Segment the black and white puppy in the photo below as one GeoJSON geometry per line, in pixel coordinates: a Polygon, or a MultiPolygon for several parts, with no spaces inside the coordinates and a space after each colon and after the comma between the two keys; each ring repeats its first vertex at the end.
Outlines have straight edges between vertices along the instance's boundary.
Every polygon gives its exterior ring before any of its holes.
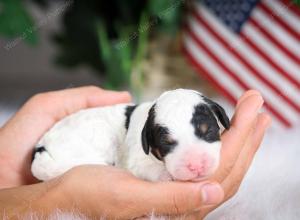
{"type": "Polygon", "coordinates": [[[95,164],[112,165],[127,169],[138,177],[151,181],[168,180],[190,180],[195,181],[205,178],[214,173],[218,166],[221,146],[220,135],[223,129],[228,129],[231,124],[223,108],[196,91],[183,89],[164,92],[160,97],[153,102],[148,102],[137,105],[120,104],[112,106],[95,108],[80,111],[65,118],[54,125],[41,139],[34,150],[32,166],[32,172],[35,177],[41,180],[47,180],[55,177],[75,166],[86,164],[95,164]]]}

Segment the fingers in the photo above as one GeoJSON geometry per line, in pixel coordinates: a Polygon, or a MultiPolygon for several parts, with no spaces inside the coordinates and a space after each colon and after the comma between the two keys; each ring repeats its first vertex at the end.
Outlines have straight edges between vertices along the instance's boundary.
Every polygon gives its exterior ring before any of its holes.
{"type": "MultiPolygon", "coordinates": [[[[221,185],[225,193],[224,198],[224,202],[233,196],[237,191],[244,177],[248,170],[260,144],[266,131],[271,124],[271,120],[270,116],[265,113],[260,113],[257,118],[255,126],[251,129],[251,133],[247,138],[246,142],[243,147],[242,150],[238,156],[235,163],[229,171],[227,177],[223,181],[221,185]]],[[[218,206],[208,206],[201,208],[200,212],[194,213],[194,216],[198,216],[200,219],[206,216],[210,212],[218,206]]]]}
{"type": "Polygon", "coordinates": [[[256,90],[249,90],[245,92],[239,99],[236,105],[236,107],[237,109],[241,102],[242,102],[248,97],[254,95],[261,95],[260,92],[259,92],[256,90]]]}
{"type": "Polygon", "coordinates": [[[131,100],[130,94],[127,92],[122,92],[106,90],[100,89],[99,87],[91,86],[85,86],[87,87],[82,87],[58,91],[54,91],[53,94],[58,101],[63,101],[72,100],[75,102],[74,107],[74,109],[70,109],[71,113],[75,110],[76,111],[80,109],[85,108],[101,106],[109,105],[126,102],[130,102],[131,100]]]}
{"type": "Polygon", "coordinates": [[[35,96],[29,101],[30,107],[34,105],[43,112],[47,112],[49,116],[54,117],[56,121],[66,116],[82,109],[93,107],[109,105],[127,102],[131,102],[131,98],[128,92],[120,92],[104,90],[94,86],[85,86],[87,87],[82,87],[44,93],[35,96]]]}
{"type": "Polygon", "coordinates": [[[75,88],[58,91],[43,93],[36,95],[29,100],[3,128],[13,135],[17,134],[22,136],[24,133],[25,139],[29,142],[30,146],[33,146],[34,142],[48,129],[57,121],[70,114],[85,108],[107,105],[120,103],[123,102],[129,102],[131,98],[128,92],[122,92],[106,91],[94,86],[88,86],[86,87],[75,88]],[[29,124],[32,129],[28,129],[29,124]]]}
{"type": "Polygon", "coordinates": [[[260,145],[264,135],[268,127],[270,126],[271,120],[270,116],[265,113],[261,113],[258,117],[256,124],[253,129],[246,142],[231,172],[222,183],[223,188],[226,193],[225,198],[226,199],[230,198],[238,189],[243,179],[249,168],[257,150],[260,145]]]}
{"type": "Polygon", "coordinates": [[[144,196],[141,198],[143,206],[146,210],[143,210],[144,214],[150,211],[154,211],[155,214],[168,215],[176,215],[183,214],[194,211],[205,205],[211,204],[215,204],[219,203],[223,200],[224,194],[222,189],[219,184],[215,183],[204,182],[200,183],[193,183],[167,182],[161,182],[157,183],[149,183],[146,188],[142,188],[139,194],[144,196]]]}
{"type": "Polygon", "coordinates": [[[247,97],[238,105],[238,106],[232,120],[232,126],[235,130],[239,130],[244,136],[251,127],[255,118],[257,117],[258,112],[262,106],[264,101],[260,95],[252,95],[247,97]]]}
{"type": "Polygon", "coordinates": [[[221,182],[228,174],[231,170],[243,147],[246,140],[250,133],[254,123],[257,117],[259,109],[263,106],[263,100],[261,96],[256,94],[254,95],[246,95],[246,97],[242,97],[243,99],[237,108],[233,118],[231,128],[223,134],[221,138],[222,140],[221,158],[220,167],[212,178],[218,182],[221,182]]]}
{"type": "Polygon", "coordinates": [[[247,165],[249,167],[255,154],[259,147],[262,141],[266,131],[270,126],[272,121],[270,116],[268,114],[264,113],[260,113],[258,117],[257,124],[255,127],[254,131],[252,133],[251,137],[250,150],[247,165]]]}

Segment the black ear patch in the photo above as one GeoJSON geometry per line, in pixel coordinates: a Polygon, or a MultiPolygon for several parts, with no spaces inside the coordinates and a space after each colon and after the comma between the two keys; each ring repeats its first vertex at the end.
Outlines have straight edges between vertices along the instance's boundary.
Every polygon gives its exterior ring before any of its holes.
{"type": "Polygon", "coordinates": [[[170,135],[168,128],[161,125],[155,123],[155,103],[150,109],[148,115],[148,117],[144,126],[141,136],[143,149],[146,154],[149,154],[150,151],[158,160],[163,160],[163,159],[168,153],[172,151],[177,144],[177,141],[173,140],[170,135]]]}
{"type": "Polygon", "coordinates": [[[125,128],[128,130],[130,122],[131,116],[133,112],[136,108],[138,105],[130,105],[126,107],[125,112],[126,119],[125,124],[125,128]]]}
{"type": "Polygon", "coordinates": [[[230,121],[225,111],[220,105],[205,97],[203,97],[204,101],[208,104],[211,109],[217,117],[219,121],[220,121],[224,128],[228,130],[230,127],[230,121]]]}
{"type": "Polygon", "coordinates": [[[142,130],[141,136],[142,140],[142,146],[144,151],[148,156],[150,148],[150,147],[148,143],[147,132],[147,126],[148,118],[142,130]]]}
{"type": "Polygon", "coordinates": [[[149,143],[152,138],[151,129],[154,125],[155,109],[155,103],[150,109],[148,113],[148,116],[142,131],[141,136],[142,140],[142,144],[144,152],[148,155],[150,150],[150,143],[149,143]]]}

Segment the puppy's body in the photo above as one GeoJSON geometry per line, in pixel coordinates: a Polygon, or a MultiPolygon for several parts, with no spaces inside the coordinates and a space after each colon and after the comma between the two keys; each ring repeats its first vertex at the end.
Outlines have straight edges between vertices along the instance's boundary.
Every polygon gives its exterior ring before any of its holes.
{"type": "Polygon", "coordinates": [[[37,179],[47,180],[57,176],[65,172],[75,166],[82,164],[92,164],[113,165],[116,163],[118,155],[118,147],[123,144],[123,140],[126,132],[126,119],[125,115],[126,109],[129,105],[123,104],[119,105],[82,110],[65,118],[54,125],[42,138],[38,143],[35,150],[34,159],[32,165],[32,172],[37,179]]]}
{"type": "Polygon", "coordinates": [[[176,179],[181,180],[198,180],[212,174],[216,169],[219,163],[221,123],[225,128],[229,128],[229,120],[222,108],[199,93],[191,90],[178,89],[164,93],[155,101],[141,104],[137,106],[126,104],[83,110],[64,118],[49,130],[41,139],[37,145],[33,155],[32,172],[34,176],[41,180],[47,180],[60,175],[75,166],[83,164],[92,164],[113,165],[127,169],[138,177],[152,181],[176,179]]]}
{"type": "Polygon", "coordinates": [[[163,174],[167,173],[166,169],[162,161],[158,160],[152,155],[146,155],[141,145],[141,136],[136,134],[141,134],[144,126],[147,119],[148,113],[153,103],[152,102],[148,102],[142,104],[138,106],[132,114],[130,121],[130,125],[127,132],[126,137],[124,137],[124,143],[119,153],[119,164],[116,166],[122,167],[127,169],[135,175],[143,179],[153,181],[162,180],[161,177],[163,174]]]}

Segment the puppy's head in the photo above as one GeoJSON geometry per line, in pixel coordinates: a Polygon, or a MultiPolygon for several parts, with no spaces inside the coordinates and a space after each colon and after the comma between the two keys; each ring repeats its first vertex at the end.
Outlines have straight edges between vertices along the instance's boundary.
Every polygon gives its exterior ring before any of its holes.
{"type": "Polygon", "coordinates": [[[223,128],[228,129],[230,125],[229,120],[223,108],[216,103],[203,96],[199,93],[193,90],[177,89],[162,94],[155,102],[150,109],[148,115],[145,125],[142,131],[142,145],[146,154],[151,154],[165,163],[166,168],[173,178],[179,180],[198,180],[206,178],[216,170],[219,164],[220,148],[221,148],[220,135],[223,128]]]}

